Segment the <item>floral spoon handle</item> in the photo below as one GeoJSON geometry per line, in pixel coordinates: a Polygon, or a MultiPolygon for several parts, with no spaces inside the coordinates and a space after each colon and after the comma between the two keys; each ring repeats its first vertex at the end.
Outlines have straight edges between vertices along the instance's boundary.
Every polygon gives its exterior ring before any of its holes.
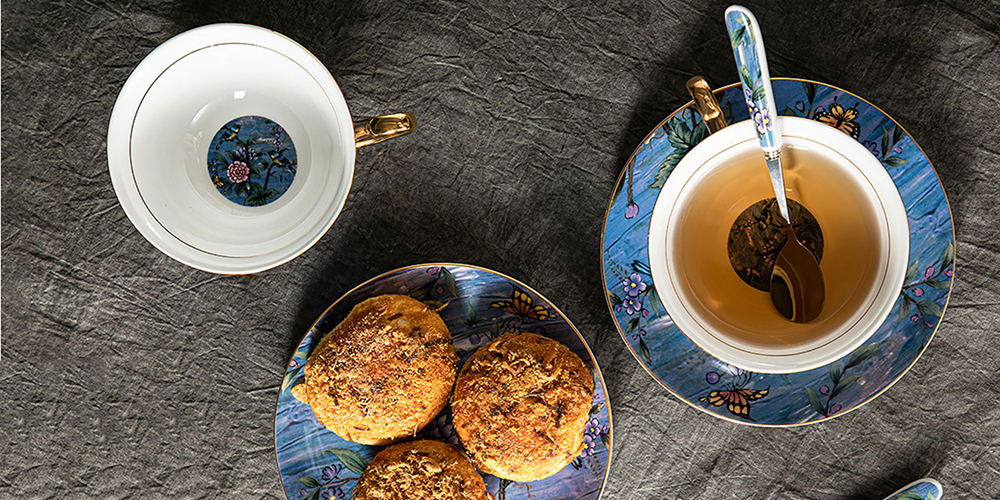
{"type": "Polygon", "coordinates": [[[943,493],[943,489],[940,483],[934,479],[930,478],[923,478],[912,483],[893,493],[884,500],[941,500],[943,493]]]}
{"type": "Polygon", "coordinates": [[[746,102],[756,126],[756,130],[761,146],[766,152],[780,150],[782,143],[779,127],[774,115],[775,105],[762,37],[757,20],[749,10],[741,6],[733,5],[727,9],[725,15],[727,27],[740,76],[746,102]]]}
{"type": "Polygon", "coordinates": [[[772,87],[762,38],[757,20],[749,10],[742,6],[732,5],[725,11],[725,19],[741,81],[746,103],[755,126],[755,130],[766,160],[780,210],[785,219],[789,220],[780,160],[782,143],[782,138],[778,122],[774,114],[776,109],[772,87]]]}

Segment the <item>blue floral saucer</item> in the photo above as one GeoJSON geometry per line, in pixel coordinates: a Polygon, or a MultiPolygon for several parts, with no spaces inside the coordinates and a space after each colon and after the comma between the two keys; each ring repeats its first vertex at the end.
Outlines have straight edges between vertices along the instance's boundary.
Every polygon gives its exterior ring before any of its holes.
{"type": "MultiPolygon", "coordinates": [[[[457,264],[426,264],[403,268],[375,277],[348,292],[329,307],[304,336],[288,365],[279,390],[274,423],[277,466],[285,494],[289,500],[350,499],[357,480],[373,457],[385,447],[362,445],[346,441],[323,427],[316,419],[310,407],[294,398],[289,389],[304,380],[303,367],[312,349],[361,301],[382,294],[406,294],[423,301],[435,301],[446,305],[440,314],[450,331],[462,364],[478,348],[507,331],[531,331],[560,341],[578,355],[593,373],[595,389],[590,421],[585,429],[585,452],[559,473],[540,481],[517,483],[483,474],[487,489],[497,500],[531,499],[538,500],[597,500],[601,495],[607,476],[612,444],[612,422],[603,378],[597,362],[584,339],[564,314],[540,294],[521,282],[487,269],[457,264]]],[[[435,439],[461,446],[452,424],[450,409],[446,408],[435,420],[418,434],[417,439],[435,439]]]]}
{"type": "MultiPolygon", "coordinates": [[[[623,170],[610,201],[602,237],[603,276],[609,307],[621,336],[640,364],[666,389],[689,404],[716,417],[747,424],[765,426],[793,426],[823,421],[856,409],[888,389],[915,363],[930,341],[938,327],[950,295],[954,262],[954,230],[945,192],[929,160],[909,134],[882,110],[853,94],[825,84],[797,79],[772,79],[776,103],[782,115],[815,119],[844,131],[866,146],[888,171],[898,189],[906,209],[910,235],[908,268],[897,303],[888,317],[866,343],[845,358],[814,370],[782,375],[747,372],[720,361],[700,349],[675,326],[652,285],[648,246],[651,213],[662,186],[682,157],[708,135],[706,125],[690,103],[663,120],[640,144],[623,170]]],[[[717,91],[728,124],[750,119],[739,83],[717,91]]]]}

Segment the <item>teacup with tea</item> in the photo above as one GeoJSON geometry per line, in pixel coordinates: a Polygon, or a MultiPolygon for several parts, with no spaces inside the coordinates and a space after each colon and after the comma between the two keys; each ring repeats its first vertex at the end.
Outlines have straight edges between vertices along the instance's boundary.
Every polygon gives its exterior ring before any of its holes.
{"type": "Polygon", "coordinates": [[[796,234],[815,250],[826,281],[826,304],[817,320],[795,324],[779,314],[770,303],[766,280],[780,243],[771,236],[779,229],[772,186],[750,120],[716,131],[691,150],[676,166],[657,199],[650,224],[649,253],[654,284],[675,325],[698,346],[721,360],[749,371],[770,373],[792,373],[822,366],[851,353],[874,333],[893,307],[905,274],[909,243],[908,225],[902,200],[889,174],[864,146],[841,131],[810,119],[782,117],[785,187],[796,234]]]}

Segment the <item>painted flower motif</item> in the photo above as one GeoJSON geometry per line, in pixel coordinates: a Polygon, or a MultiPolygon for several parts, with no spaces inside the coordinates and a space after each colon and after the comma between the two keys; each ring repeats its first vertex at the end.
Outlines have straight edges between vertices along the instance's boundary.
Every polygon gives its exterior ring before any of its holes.
{"type": "Polygon", "coordinates": [[[639,329],[639,331],[635,334],[633,334],[633,340],[636,341],[641,337],[645,337],[647,332],[643,329],[639,329]]]}
{"type": "Polygon", "coordinates": [[[299,366],[299,361],[293,358],[291,360],[289,364],[289,368],[295,368],[299,366]]]}
{"type": "Polygon", "coordinates": [[[580,457],[588,457],[594,455],[595,441],[594,437],[589,434],[585,433],[583,439],[583,449],[581,453],[580,452],[580,457]]]}
{"type": "Polygon", "coordinates": [[[914,295],[917,297],[921,297],[924,293],[924,292],[922,288],[915,288],[913,291],[914,295]]]}
{"type": "Polygon", "coordinates": [[[253,148],[244,146],[239,148],[235,150],[235,154],[237,158],[241,158],[240,161],[251,162],[259,156],[259,154],[253,148]]]}
{"type": "Polygon", "coordinates": [[[584,456],[592,456],[594,452],[595,441],[593,437],[589,434],[585,433],[583,441],[583,450],[581,454],[584,456]]]}
{"type": "Polygon", "coordinates": [[[934,268],[932,267],[928,267],[925,272],[925,279],[927,279],[931,278],[934,274],[934,268]]]}
{"type": "Polygon", "coordinates": [[[874,156],[879,157],[880,155],[879,151],[878,146],[874,141],[866,141],[862,144],[870,151],[871,151],[874,156]]]}
{"type": "Polygon", "coordinates": [[[795,107],[798,111],[803,112],[804,112],[805,108],[805,106],[804,102],[800,100],[796,102],[795,107]]]}
{"type": "Polygon", "coordinates": [[[750,90],[744,89],[744,98],[750,114],[752,116],[759,111],[758,107],[756,105],[753,100],[752,96],[752,92],[750,90]]]}
{"type": "Polygon", "coordinates": [[[627,297],[623,300],[622,305],[625,309],[628,315],[633,315],[637,311],[641,309],[641,303],[633,297],[627,297]]]}
{"type": "Polygon", "coordinates": [[[838,412],[842,409],[842,405],[838,403],[834,403],[830,408],[829,412],[831,415],[838,412]]]}
{"type": "Polygon", "coordinates": [[[637,273],[632,273],[628,278],[622,281],[624,289],[630,297],[636,297],[647,288],[647,284],[643,282],[641,275],[637,273]]]}
{"type": "Polygon", "coordinates": [[[207,159],[211,181],[220,194],[232,202],[246,206],[263,206],[279,198],[289,187],[295,174],[296,154],[291,139],[282,128],[272,121],[264,117],[248,115],[233,120],[222,127],[211,141],[207,159]]]}
{"type": "Polygon", "coordinates": [[[230,181],[234,183],[240,183],[247,180],[250,172],[247,164],[241,161],[234,161],[227,167],[227,174],[230,181]]]}
{"type": "Polygon", "coordinates": [[[764,108],[760,108],[759,110],[754,110],[752,117],[756,126],[758,134],[763,134],[773,129],[773,122],[768,109],[764,108]]]}
{"type": "Polygon", "coordinates": [[[586,456],[591,456],[595,453],[595,449],[598,442],[600,442],[600,434],[608,430],[607,426],[600,426],[599,422],[596,418],[590,420],[586,425],[584,439],[584,449],[582,454],[586,456]]]}
{"type": "Polygon", "coordinates": [[[829,387],[826,385],[821,386],[821,387],[819,392],[824,395],[827,395],[829,392],[829,387]]]}
{"type": "Polygon", "coordinates": [[[633,202],[628,204],[625,211],[625,218],[630,219],[634,218],[639,212],[639,206],[633,202]]]}
{"type": "Polygon", "coordinates": [[[275,146],[275,147],[280,149],[282,145],[283,141],[282,140],[282,136],[285,132],[283,128],[279,125],[275,125],[273,129],[273,135],[272,142],[275,146]]]}
{"type": "Polygon", "coordinates": [[[341,500],[345,498],[345,494],[340,487],[330,487],[323,491],[322,495],[321,495],[324,500],[341,500]]]}
{"type": "Polygon", "coordinates": [[[439,266],[432,266],[434,267],[430,267],[425,271],[429,274],[433,275],[438,273],[440,268],[439,266]]]}
{"type": "Polygon", "coordinates": [[[945,275],[950,278],[953,277],[953,271],[954,270],[950,269],[945,272],[945,275]]]}
{"type": "Polygon", "coordinates": [[[342,470],[343,466],[342,464],[333,464],[326,467],[322,470],[321,478],[324,482],[328,482],[332,481],[337,478],[338,474],[342,470]]]}
{"type": "Polygon", "coordinates": [[[920,322],[919,321],[919,319],[918,315],[915,314],[910,317],[911,322],[916,323],[920,322]]]}
{"type": "Polygon", "coordinates": [[[897,145],[897,146],[893,148],[893,152],[897,154],[902,152],[902,146],[897,145]]]}
{"type": "Polygon", "coordinates": [[[706,380],[708,384],[713,385],[719,382],[721,376],[719,373],[712,371],[713,372],[708,372],[706,375],[706,380]]]}

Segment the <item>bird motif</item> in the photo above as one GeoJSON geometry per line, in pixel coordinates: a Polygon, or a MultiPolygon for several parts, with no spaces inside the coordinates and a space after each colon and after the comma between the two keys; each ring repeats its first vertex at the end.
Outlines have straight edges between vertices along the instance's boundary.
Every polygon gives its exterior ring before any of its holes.
{"type": "Polygon", "coordinates": [[[233,126],[224,126],[224,132],[220,138],[218,144],[220,145],[224,142],[231,142],[236,140],[241,127],[241,124],[234,124],[233,126]]]}
{"type": "Polygon", "coordinates": [[[283,168],[288,167],[290,163],[288,159],[281,153],[277,151],[269,151],[268,155],[272,162],[276,167],[283,168]]]}

